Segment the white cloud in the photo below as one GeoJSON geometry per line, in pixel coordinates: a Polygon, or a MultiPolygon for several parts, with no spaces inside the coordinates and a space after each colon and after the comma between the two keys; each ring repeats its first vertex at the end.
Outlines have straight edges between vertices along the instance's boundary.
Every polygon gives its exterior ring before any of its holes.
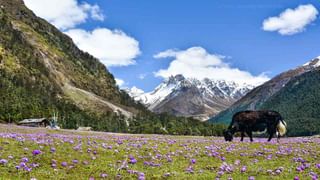
{"type": "Polygon", "coordinates": [[[139,47],[139,42],[133,38],[127,35],[120,30],[111,30],[104,28],[97,28],[91,32],[80,29],[72,29],[65,32],[66,34],[70,36],[80,49],[89,53],[98,58],[101,62],[107,66],[125,66],[135,64],[135,58],[141,53],[139,47]]]}
{"type": "Polygon", "coordinates": [[[116,83],[119,87],[123,87],[121,86],[125,85],[125,81],[121,79],[117,78],[115,78],[116,83]]]}
{"type": "Polygon", "coordinates": [[[145,73],[141,74],[139,74],[138,78],[142,80],[146,78],[145,77],[148,75],[145,73]]]}
{"type": "Polygon", "coordinates": [[[276,31],[282,35],[291,35],[304,31],[306,26],[316,19],[318,14],[317,10],[313,5],[309,4],[307,5],[301,5],[294,9],[287,9],[278,16],[276,17],[270,17],[263,22],[263,30],[268,31],[276,31]]]}
{"type": "Polygon", "coordinates": [[[254,85],[259,85],[270,79],[263,73],[259,75],[255,76],[250,73],[249,72],[230,67],[230,65],[224,62],[224,57],[220,55],[211,54],[207,52],[204,48],[200,47],[193,47],[186,50],[179,51],[177,50],[168,50],[160,53],[154,56],[156,58],[174,58],[167,69],[162,69],[154,73],[158,77],[168,78],[173,75],[181,74],[186,77],[190,77],[200,79],[208,78],[211,79],[220,80],[233,81],[240,84],[244,83],[254,85]]]}
{"type": "Polygon", "coordinates": [[[25,4],[29,8],[37,15],[45,19],[54,25],[58,28],[62,30],[75,27],[77,25],[85,22],[89,18],[102,21],[104,20],[104,16],[101,11],[100,7],[97,5],[92,5],[85,2],[80,4],[75,0],[24,0],[25,4]]]}

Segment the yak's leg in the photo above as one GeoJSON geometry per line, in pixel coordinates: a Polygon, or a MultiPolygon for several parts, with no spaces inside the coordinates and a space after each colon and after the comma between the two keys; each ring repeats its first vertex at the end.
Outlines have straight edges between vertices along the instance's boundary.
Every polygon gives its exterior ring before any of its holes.
{"type": "Polygon", "coordinates": [[[269,136],[268,141],[272,141],[270,140],[274,137],[273,136],[276,132],[276,127],[272,126],[269,126],[268,129],[269,136]]]}
{"type": "Polygon", "coordinates": [[[252,131],[247,131],[248,136],[250,137],[250,141],[253,142],[252,131]]]}
{"type": "Polygon", "coordinates": [[[243,131],[241,133],[241,140],[242,142],[244,138],[244,134],[245,135],[243,131]]]}
{"type": "Polygon", "coordinates": [[[278,144],[280,141],[280,134],[278,130],[278,128],[276,133],[277,139],[278,144]]]}
{"type": "Polygon", "coordinates": [[[269,136],[268,141],[272,141],[271,140],[273,136],[273,133],[269,133],[269,136]]]}

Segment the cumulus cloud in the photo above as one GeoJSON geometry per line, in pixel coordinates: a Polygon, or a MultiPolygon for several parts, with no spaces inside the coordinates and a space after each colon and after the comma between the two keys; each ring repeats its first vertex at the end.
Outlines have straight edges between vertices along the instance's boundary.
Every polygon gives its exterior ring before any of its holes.
{"type": "Polygon", "coordinates": [[[268,31],[276,31],[282,35],[291,35],[304,31],[306,26],[315,20],[316,20],[318,13],[317,9],[312,5],[310,4],[306,4],[308,5],[301,5],[294,9],[287,9],[278,16],[274,17],[270,17],[263,22],[263,30],[268,31]]]}
{"type": "Polygon", "coordinates": [[[270,79],[263,73],[259,75],[255,76],[248,72],[235,68],[231,67],[228,63],[224,62],[224,57],[220,55],[212,54],[208,53],[204,48],[200,47],[193,47],[186,50],[178,51],[180,50],[169,50],[156,54],[153,58],[173,58],[167,69],[160,69],[159,71],[155,72],[155,76],[160,77],[167,78],[173,75],[181,74],[186,77],[201,79],[207,78],[211,79],[220,80],[233,81],[240,84],[249,84],[257,86],[270,79]]]}
{"type": "Polygon", "coordinates": [[[45,19],[54,25],[58,28],[62,30],[75,27],[77,25],[85,22],[89,18],[102,21],[104,20],[104,16],[99,6],[95,4],[94,5],[84,2],[80,4],[75,0],[24,0],[25,4],[29,8],[37,15],[45,19]]]}
{"type": "Polygon", "coordinates": [[[70,36],[80,49],[89,53],[98,58],[101,62],[107,66],[125,66],[135,64],[135,58],[141,53],[139,47],[139,42],[133,38],[129,36],[120,30],[112,30],[105,28],[98,28],[91,31],[87,31],[80,29],[72,29],[65,32],[66,34],[70,36]]]}
{"type": "Polygon", "coordinates": [[[117,78],[115,78],[116,84],[120,87],[122,87],[124,84],[125,86],[125,84],[124,80],[117,78]]]}

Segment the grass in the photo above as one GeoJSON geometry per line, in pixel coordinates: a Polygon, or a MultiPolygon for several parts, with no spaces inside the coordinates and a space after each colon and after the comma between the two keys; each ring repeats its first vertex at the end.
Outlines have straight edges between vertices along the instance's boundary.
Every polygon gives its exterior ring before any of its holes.
{"type": "Polygon", "coordinates": [[[225,142],[222,138],[214,137],[174,136],[152,135],[139,135],[93,132],[83,132],[63,130],[51,130],[39,128],[30,128],[6,125],[0,125],[0,179],[104,179],[212,179],[216,178],[225,179],[247,179],[252,176],[259,180],[275,179],[279,180],[292,179],[297,176],[301,179],[310,179],[320,173],[320,168],[316,165],[320,163],[320,138],[283,138],[279,144],[274,141],[267,143],[265,139],[255,139],[255,143],[245,142],[240,143],[238,139],[231,143],[225,142]],[[25,166],[20,166],[23,158],[29,158],[25,166]],[[41,154],[33,155],[32,150],[40,150],[41,154]],[[1,159],[8,161],[1,164],[1,159]],[[65,161],[67,165],[61,165],[65,161]],[[296,169],[301,167],[305,170],[296,169]],[[241,168],[246,170],[241,172],[241,168]]]}

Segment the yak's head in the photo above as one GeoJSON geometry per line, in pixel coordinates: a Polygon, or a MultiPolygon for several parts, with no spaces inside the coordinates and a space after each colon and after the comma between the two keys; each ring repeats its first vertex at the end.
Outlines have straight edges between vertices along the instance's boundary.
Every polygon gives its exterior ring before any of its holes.
{"type": "Polygon", "coordinates": [[[224,130],[223,135],[224,135],[225,141],[232,141],[233,139],[233,134],[230,129],[226,129],[228,130],[224,130]]]}

